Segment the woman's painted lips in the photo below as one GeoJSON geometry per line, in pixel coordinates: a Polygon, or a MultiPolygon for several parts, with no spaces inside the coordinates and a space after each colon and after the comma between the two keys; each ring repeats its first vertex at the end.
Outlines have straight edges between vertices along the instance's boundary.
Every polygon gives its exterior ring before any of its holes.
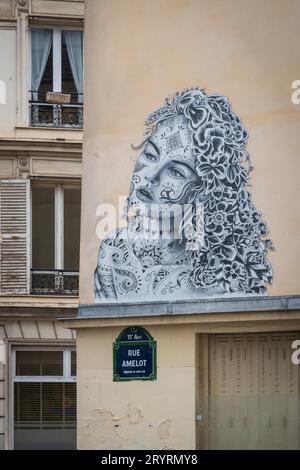
{"type": "Polygon", "coordinates": [[[137,196],[141,201],[146,202],[152,201],[154,200],[154,196],[152,191],[148,188],[144,186],[141,186],[137,191],[137,196]]]}

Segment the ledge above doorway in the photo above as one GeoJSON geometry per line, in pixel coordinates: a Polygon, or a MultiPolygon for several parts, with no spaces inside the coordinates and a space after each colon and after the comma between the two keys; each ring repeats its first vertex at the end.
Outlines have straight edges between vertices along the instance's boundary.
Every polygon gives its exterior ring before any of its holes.
{"type": "Polygon", "coordinates": [[[81,319],[96,318],[109,318],[163,316],[190,315],[200,314],[221,313],[272,311],[279,311],[300,310],[300,296],[294,295],[290,296],[259,296],[228,298],[213,298],[199,300],[166,302],[154,302],[120,303],[86,304],[79,304],[77,320],[81,319]]]}

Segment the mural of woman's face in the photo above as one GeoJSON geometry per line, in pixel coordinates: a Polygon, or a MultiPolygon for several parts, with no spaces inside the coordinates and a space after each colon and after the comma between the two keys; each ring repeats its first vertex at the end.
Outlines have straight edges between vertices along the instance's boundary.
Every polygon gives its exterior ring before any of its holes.
{"type": "Polygon", "coordinates": [[[191,148],[191,135],[184,116],[177,116],[161,122],[151,137],[147,142],[137,160],[132,177],[130,199],[130,203],[136,203],[148,206],[154,204],[176,204],[181,205],[187,203],[191,186],[193,186],[200,180],[194,169],[194,157],[191,148]]]}
{"type": "Polygon", "coordinates": [[[124,295],[134,300],[142,296],[157,300],[160,295],[163,300],[185,297],[190,298],[229,294],[266,294],[266,283],[272,282],[272,268],[266,256],[267,251],[273,248],[271,239],[265,239],[268,228],[253,203],[247,187],[251,168],[246,149],[248,135],[239,118],[235,115],[227,98],[220,95],[207,95],[203,90],[193,89],[178,93],[147,118],[147,125],[157,125],[144,142],[133,171],[131,189],[127,204],[127,228],[123,227],[102,242],[95,277],[96,295],[115,298],[125,299],[124,295]],[[130,242],[123,244],[123,238],[130,242]]]}

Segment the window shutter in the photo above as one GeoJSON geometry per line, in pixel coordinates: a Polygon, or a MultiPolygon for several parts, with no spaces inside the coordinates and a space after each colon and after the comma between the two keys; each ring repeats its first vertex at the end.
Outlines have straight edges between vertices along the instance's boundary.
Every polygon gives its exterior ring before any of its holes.
{"type": "Polygon", "coordinates": [[[246,361],[245,346],[244,342],[245,338],[241,335],[236,335],[232,337],[232,365],[231,363],[232,371],[232,377],[233,395],[245,395],[246,369],[246,361]]]}
{"type": "Polygon", "coordinates": [[[299,339],[299,333],[292,333],[286,335],[285,359],[286,363],[287,371],[287,395],[291,395],[298,396],[300,393],[300,386],[299,388],[300,380],[299,365],[293,364],[291,358],[293,350],[292,348],[292,344],[295,340],[299,339]]]}
{"type": "Polygon", "coordinates": [[[215,356],[216,360],[217,386],[217,395],[232,395],[232,366],[231,362],[232,358],[231,339],[229,335],[216,335],[216,352],[215,356]]]}
{"type": "Polygon", "coordinates": [[[29,217],[29,192],[30,188],[29,184],[29,180],[0,180],[0,225],[1,245],[0,290],[1,294],[25,294],[30,292],[30,271],[29,264],[30,260],[29,217]]]}
{"type": "Polygon", "coordinates": [[[210,335],[210,407],[207,415],[209,448],[216,449],[294,449],[299,448],[300,384],[300,377],[299,366],[292,364],[291,357],[293,351],[291,347],[293,341],[299,338],[299,332],[283,333],[257,333],[225,335],[210,335]]]}
{"type": "Polygon", "coordinates": [[[14,385],[14,423],[15,429],[24,430],[22,435],[28,433],[27,440],[30,435],[30,431],[35,429],[42,430],[52,429],[56,430],[65,429],[73,429],[76,425],[76,383],[72,383],[26,382],[16,382],[14,385]]]}
{"type": "Polygon", "coordinates": [[[21,376],[63,376],[63,351],[16,351],[16,375],[21,376]]]}
{"type": "Polygon", "coordinates": [[[13,350],[15,367],[13,371],[14,393],[14,449],[48,450],[53,449],[75,449],[76,445],[76,381],[75,376],[71,377],[72,369],[75,358],[74,351],[67,349],[46,350],[28,349],[13,350]]]}

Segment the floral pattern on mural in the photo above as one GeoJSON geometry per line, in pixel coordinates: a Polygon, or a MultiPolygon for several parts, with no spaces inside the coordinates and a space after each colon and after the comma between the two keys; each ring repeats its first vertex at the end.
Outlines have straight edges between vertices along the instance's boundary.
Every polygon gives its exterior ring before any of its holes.
{"type": "MultiPolygon", "coordinates": [[[[253,203],[248,187],[252,167],[246,148],[248,134],[241,121],[233,112],[229,100],[222,95],[207,95],[202,89],[185,90],[166,100],[166,104],[150,115],[146,122],[146,138],[138,148],[142,150],[134,169],[127,209],[133,209],[137,203],[152,204],[189,203],[193,205],[200,201],[204,207],[204,242],[199,249],[189,249],[193,241],[185,234],[180,244],[144,240],[127,237],[123,229],[108,237],[101,244],[98,263],[95,273],[95,295],[97,301],[105,299],[126,299],[126,292],[131,294],[128,299],[154,298],[158,283],[161,287],[159,298],[190,298],[232,294],[241,295],[266,293],[266,285],[272,281],[272,269],[267,257],[268,251],[273,249],[272,241],[266,237],[268,233],[267,225],[253,203]],[[127,259],[120,263],[123,258],[121,247],[127,252],[127,259]],[[113,256],[117,256],[117,264],[114,265],[113,256]]],[[[134,213],[133,233],[141,232],[141,214],[134,213]]],[[[192,213],[190,220],[196,231],[195,220],[192,213]]]]}

